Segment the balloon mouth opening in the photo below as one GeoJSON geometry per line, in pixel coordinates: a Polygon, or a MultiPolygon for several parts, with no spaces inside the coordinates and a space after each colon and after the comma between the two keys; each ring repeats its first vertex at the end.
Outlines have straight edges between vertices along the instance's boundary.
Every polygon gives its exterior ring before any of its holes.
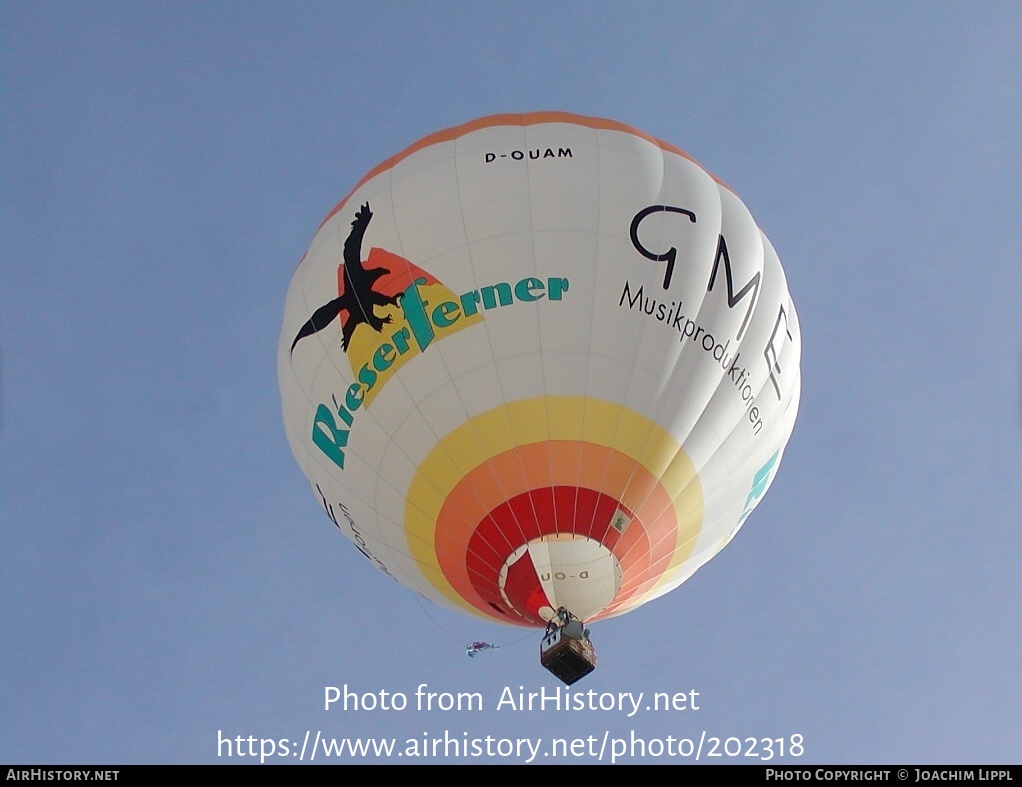
{"type": "Polygon", "coordinates": [[[555,617],[559,608],[567,608],[583,620],[591,618],[613,603],[622,584],[622,569],[616,557],[608,547],[592,537],[568,533],[553,533],[533,539],[518,547],[505,559],[497,578],[501,596],[506,605],[527,620],[538,625],[544,625],[555,617]]]}

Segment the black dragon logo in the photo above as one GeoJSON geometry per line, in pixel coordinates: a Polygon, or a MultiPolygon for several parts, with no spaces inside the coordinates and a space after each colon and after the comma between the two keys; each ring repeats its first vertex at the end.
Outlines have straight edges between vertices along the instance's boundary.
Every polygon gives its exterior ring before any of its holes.
{"type": "Polygon", "coordinates": [[[361,258],[361,248],[364,235],[373,215],[368,201],[356,212],[351,231],[343,246],[343,293],[315,311],[308,321],[301,327],[291,346],[291,353],[300,340],[325,328],[344,310],[347,314],[342,323],[342,349],[346,351],[355,329],[359,324],[367,324],[377,332],[382,332],[384,325],[392,322],[391,316],[379,317],[375,314],[375,306],[396,305],[402,293],[390,296],[376,291],[372,288],[379,278],[391,272],[385,268],[366,269],[361,258]]]}

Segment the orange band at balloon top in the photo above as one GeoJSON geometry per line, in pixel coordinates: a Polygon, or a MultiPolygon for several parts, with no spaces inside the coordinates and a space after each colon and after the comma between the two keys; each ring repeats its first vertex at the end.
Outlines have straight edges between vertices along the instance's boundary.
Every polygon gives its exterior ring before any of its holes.
{"type": "Polygon", "coordinates": [[[419,465],[406,495],[405,526],[410,552],[429,581],[447,598],[466,610],[505,622],[537,625],[537,621],[509,618],[494,602],[496,570],[509,553],[536,537],[562,532],[598,540],[613,553],[621,569],[622,581],[614,601],[591,620],[609,616],[640,603],[673,577],[673,572],[689,555],[702,525],[703,497],[697,473],[679,443],[649,419],[621,405],[579,396],[546,396],[505,404],[470,419],[442,439],[419,465]],[[623,534],[609,529],[609,517],[595,518],[591,513],[599,497],[605,514],[608,498],[632,518],[623,534]],[[501,531],[491,513],[511,502],[516,501],[521,515],[501,531]],[[589,508],[564,512],[564,489],[579,490],[577,501],[587,495],[589,508]],[[492,543],[481,546],[480,536],[492,543]]]}
{"type": "MultiPolygon", "coordinates": [[[[551,111],[542,111],[516,114],[498,114],[477,119],[462,125],[439,131],[424,137],[407,148],[382,162],[367,173],[356,185],[325,217],[319,228],[341,210],[353,194],[367,182],[379,174],[392,168],[404,159],[421,150],[432,145],[456,139],[480,129],[498,126],[525,126],[549,123],[566,123],[597,129],[620,131],[643,139],[662,149],[678,155],[702,167],[698,162],[683,150],[665,141],[656,138],[630,126],[610,119],[590,117],[565,112],[551,111]]],[[[730,189],[725,183],[711,173],[706,173],[721,186],[730,189]]]]}

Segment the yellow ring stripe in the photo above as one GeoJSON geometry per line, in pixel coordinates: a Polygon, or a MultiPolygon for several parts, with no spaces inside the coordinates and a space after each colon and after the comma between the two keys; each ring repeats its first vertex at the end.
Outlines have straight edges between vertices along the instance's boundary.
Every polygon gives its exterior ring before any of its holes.
{"type": "Polygon", "coordinates": [[[678,524],[676,549],[659,582],[642,597],[654,592],[687,557],[701,528],[703,497],[697,473],[679,443],[654,422],[627,407],[582,396],[548,396],[522,400],[499,406],[466,421],[438,442],[417,469],[406,494],[405,529],[410,552],[424,571],[424,575],[444,596],[469,611],[478,614],[446,580],[437,560],[434,544],[436,523],[445,499],[467,473],[492,458],[517,446],[554,440],[583,441],[616,450],[641,464],[650,474],[659,479],[672,500],[678,524]]]}

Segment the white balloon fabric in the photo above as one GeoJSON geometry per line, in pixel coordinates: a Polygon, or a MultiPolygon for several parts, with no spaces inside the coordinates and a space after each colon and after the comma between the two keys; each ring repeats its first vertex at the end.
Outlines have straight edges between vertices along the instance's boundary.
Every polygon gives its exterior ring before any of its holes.
{"type": "Polygon", "coordinates": [[[559,606],[588,621],[624,613],[680,585],[730,541],[771,484],[795,421],[800,394],[800,330],[778,257],[740,199],[679,149],[615,121],[552,112],[487,117],[427,137],[372,170],[323,222],[290,282],[278,352],[278,371],[286,433],[295,456],[330,519],[377,568],[437,603],[510,624],[543,626],[559,606]]]}

